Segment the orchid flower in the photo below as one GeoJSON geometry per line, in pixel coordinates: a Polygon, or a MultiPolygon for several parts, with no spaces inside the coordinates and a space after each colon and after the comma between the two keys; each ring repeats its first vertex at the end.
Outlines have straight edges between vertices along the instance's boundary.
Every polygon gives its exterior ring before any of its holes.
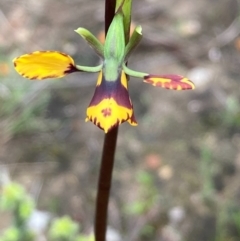
{"type": "Polygon", "coordinates": [[[91,33],[87,29],[81,28],[75,30],[95,51],[101,60],[101,64],[93,67],[76,65],[73,59],[68,55],[64,53],[55,51],[38,51],[23,55],[14,59],[13,61],[16,71],[23,77],[33,80],[42,80],[48,78],[60,78],[74,72],[99,72],[95,92],[86,113],[86,121],[90,121],[100,128],[106,133],[116,126],[126,121],[135,127],[137,124],[134,114],[133,105],[129,96],[128,87],[128,76],[142,78],[144,82],[155,86],[173,90],[183,90],[194,89],[194,84],[188,79],[182,76],[173,74],[157,75],[153,75],[146,73],[135,71],[127,67],[126,64],[131,53],[136,48],[142,37],[142,30],[141,26],[137,26],[132,34],[128,43],[126,43],[124,31],[124,17],[121,7],[119,7],[109,28],[104,45],[91,33]]]}

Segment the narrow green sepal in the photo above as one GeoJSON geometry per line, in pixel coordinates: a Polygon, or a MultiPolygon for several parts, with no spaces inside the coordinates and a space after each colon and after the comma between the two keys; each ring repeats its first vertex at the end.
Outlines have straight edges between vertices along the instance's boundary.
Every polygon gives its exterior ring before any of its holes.
{"type": "Polygon", "coordinates": [[[136,27],[127,45],[125,49],[125,62],[129,57],[130,55],[133,51],[138,45],[142,38],[142,28],[140,25],[136,27]]]}
{"type": "Polygon", "coordinates": [[[147,73],[137,71],[135,71],[127,67],[125,63],[122,65],[122,67],[123,69],[126,74],[130,76],[140,78],[145,78],[143,77],[149,74],[147,73]]]}
{"type": "Polygon", "coordinates": [[[99,56],[103,58],[104,56],[104,47],[100,42],[91,32],[84,28],[78,28],[78,29],[74,31],[76,32],[90,45],[99,56]]]}
{"type": "Polygon", "coordinates": [[[124,25],[124,27],[125,43],[127,44],[129,40],[130,29],[131,21],[132,2],[132,0],[117,0],[116,3],[116,12],[119,11],[120,8],[123,13],[124,17],[123,21],[124,25]]]}
{"type": "Polygon", "coordinates": [[[86,66],[76,65],[76,68],[81,71],[86,72],[97,72],[101,71],[103,65],[102,64],[97,66],[92,67],[90,66],[86,66]]]}
{"type": "Polygon", "coordinates": [[[121,7],[121,10],[124,4],[125,4],[125,0],[116,0],[115,12],[117,13],[121,7]]]}
{"type": "Polygon", "coordinates": [[[104,46],[104,58],[107,59],[114,59],[121,65],[124,59],[125,47],[124,27],[123,22],[123,15],[121,9],[115,14],[115,15],[111,24],[108,30],[104,46]]]}

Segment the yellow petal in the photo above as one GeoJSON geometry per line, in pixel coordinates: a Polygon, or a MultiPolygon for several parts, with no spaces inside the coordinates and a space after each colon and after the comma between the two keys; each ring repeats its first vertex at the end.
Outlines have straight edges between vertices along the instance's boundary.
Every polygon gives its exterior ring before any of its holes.
{"type": "Polygon", "coordinates": [[[27,54],[26,54],[16,58],[13,60],[14,66],[17,72],[24,77],[30,79],[36,79],[40,80],[48,78],[59,78],[73,72],[78,71],[75,66],[73,59],[68,55],[60,52],[54,51],[37,51],[27,54]]]}
{"type": "Polygon", "coordinates": [[[110,129],[126,121],[128,121],[131,125],[135,126],[137,125],[136,121],[132,120],[133,113],[133,109],[130,109],[123,106],[118,105],[116,101],[112,98],[106,98],[101,101],[98,105],[88,107],[87,112],[87,116],[86,121],[90,120],[91,121],[96,125],[103,129],[106,134],[110,129]]]}

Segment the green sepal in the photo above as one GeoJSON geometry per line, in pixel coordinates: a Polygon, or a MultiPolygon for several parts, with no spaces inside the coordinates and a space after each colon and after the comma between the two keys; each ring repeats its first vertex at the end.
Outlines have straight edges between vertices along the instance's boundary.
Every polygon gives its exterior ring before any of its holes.
{"type": "Polygon", "coordinates": [[[104,56],[104,47],[100,42],[91,32],[84,28],[81,28],[81,27],[74,31],[77,32],[89,45],[90,46],[91,46],[98,55],[103,58],[104,56]]]}
{"type": "Polygon", "coordinates": [[[142,38],[142,28],[140,25],[136,27],[127,45],[125,49],[125,57],[124,60],[125,58],[125,62],[136,47],[137,47],[142,38]]]}
{"type": "Polygon", "coordinates": [[[102,65],[94,66],[95,67],[90,66],[86,66],[76,65],[76,68],[81,71],[86,72],[90,72],[94,73],[92,72],[97,72],[101,71],[103,65],[101,64],[102,65]]]}
{"type": "Polygon", "coordinates": [[[118,12],[119,9],[122,8],[122,7],[125,2],[125,0],[116,0],[115,12],[118,12]]]}
{"type": "Polygon", "coordinates": [[[126,74],[130,76],[140,78],[144,78],[144,76],[150,75],[147,73],[136,71],[135,71],[127,67],[125,63],[122,65],[122,67],[123,69],[126,74]]]}
{"type": "Polygon", "coordinates": [[[102,70],[103,70],[103,74],[105,78],[106,81],[117,81],[118,77],[120,73],[121,68],[119,67],[119,63],[117,62],[118,61],[112,58],[108,58],[110,59],[106,59],[104,62],[102,70]]]}
{"type": "Polygon", "coordinates": [[[128,43],[129,39],[130,32],[131,18],[132,4],[132,0],[117,0],[116,5],[116,13],[120,7],[121,8],[124,16],[123,23],[124,23],[124,27],[125,43],[128,43]]]}
{"type": "Polygon", "coordinates": [[[124,59],[125,47],[124,27],[123,22],[123,15],[121,9],[119,9],[119,10],[115,15],[111,24],[108,30],[104,46],[104,59],[113,59],[115,60],[121,65],[124,59]]]}

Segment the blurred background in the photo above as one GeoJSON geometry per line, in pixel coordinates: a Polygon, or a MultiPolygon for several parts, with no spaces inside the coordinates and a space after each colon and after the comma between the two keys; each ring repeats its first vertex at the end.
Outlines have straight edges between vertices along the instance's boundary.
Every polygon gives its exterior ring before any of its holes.
{"type": "MultiPolygon", "coordinates": [[[[109,241],[240,241],[240,235],[240,36],[240,0],[203,0],[199,1],[183,0],[133,0],[132,24],[143,26],[143,38],[139,46],[129,59],[129,66],[133,69],[155,74],[178,74],[186,76],[196,84],[196,90],[179,92],[155,88],[131,77],[129,89],[138,124],[135,128],[126,123],[120,127],[109,208],[109,241]]],[[[79,225],[80,240],[94,240],[88,237],[92,234],[97,183],[104,133],[91,123],[85,123],[86,110],[94,92],[97,74],[76,73],[59,80],[29,81],[19,76],[13,68],[12,59],[22,54],[38,50],[57,50],[72,55],[78,65],[98,65],[99,59],[74,30],[82,26],[102,38],[104,26],[104,0],[40,0],[0,0],[0,183],[1,187],[0,240],[12,241],[21,239],[6,238],[6,230],[16,225],[16,210],[21,202],[26,203],[24,198],[29,197],[32,201],[24,220],[24,227],[35,232],[34,241],[54,240],[49,231],[52,221],[64,216],[70,221],[79,225]],[[11,186],[12,181],[17,185],[11,186]]]]}

